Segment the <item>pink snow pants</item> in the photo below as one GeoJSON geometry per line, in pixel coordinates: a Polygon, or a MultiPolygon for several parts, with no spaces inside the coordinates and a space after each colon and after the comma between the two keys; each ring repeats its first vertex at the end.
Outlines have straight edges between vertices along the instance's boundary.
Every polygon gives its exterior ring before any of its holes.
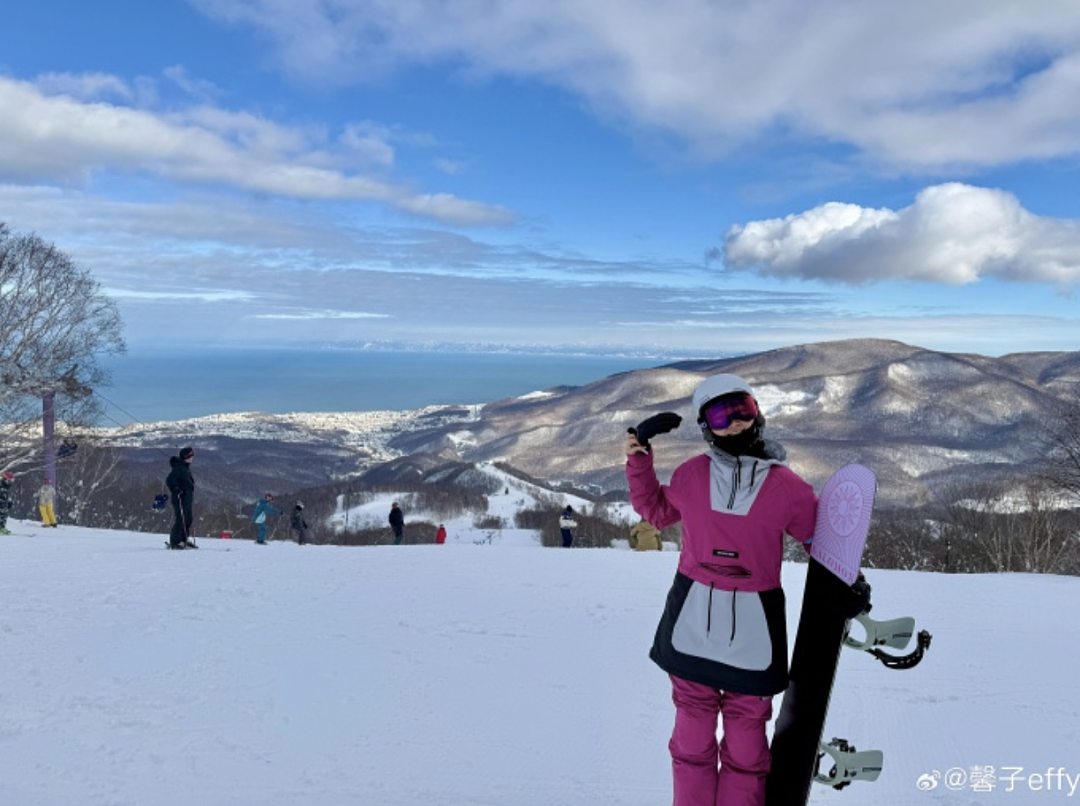
{"type": "Polygon", "coordinates": [[[673,765],[674,806],[760,806],[764,804],[765,782],[771,759],[766,734],[766,724],[772,713],[772,698],[724,692],[671,676],[676,716],[674,729],[669,745],[673,765]],[[722,715],[723,738],[717,743],[718,715],[722,715]]]}

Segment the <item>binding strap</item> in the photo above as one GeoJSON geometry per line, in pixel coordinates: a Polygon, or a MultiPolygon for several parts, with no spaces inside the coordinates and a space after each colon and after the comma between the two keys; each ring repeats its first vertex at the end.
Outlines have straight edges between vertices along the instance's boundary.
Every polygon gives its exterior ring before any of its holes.
{"type": "Polygon", "coordinates": [[[930,645],[932,637],[928,631],[922,629],[917,636],[917,645],[915,649],[906,655],[900,656],[890,654],[878,649],[870,649],[866,650],[889,669],[904,670],[912,668],[920,662],[930,645]]]}

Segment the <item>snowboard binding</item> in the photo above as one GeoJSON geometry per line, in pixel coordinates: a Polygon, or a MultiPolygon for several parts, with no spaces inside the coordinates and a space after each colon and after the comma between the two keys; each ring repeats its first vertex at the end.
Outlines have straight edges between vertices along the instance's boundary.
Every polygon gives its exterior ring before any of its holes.
{"type": "Polygon", "coordinates": [[[916,648],[906,655],[897,655],[886,652],[881,648],[906,649],[914,633],[915,619],[910,617],[906,617],[885,621],[874,621],[866,611],[854,617],[854,621],[860,624],[865,632],[865,636],[861,640],[855,638],[848,632],[844,639],[844,645],[854,649],[866,651],[888,668],[899,670],[906,670],[918,665],[931,644],[932,636],[927,630],[921,630],[916,637],[916,648]]]}
{"type": "Polygon", "coordinates": [[[845,739],[835,738],[831,742],[819,744],[819,752],[814,773],[814,781],[840,790],[855,780],[875,781],[881,773],[883,761],[883,752],[876,750],[860,752],[845,739]],[[828,755],[832,762],[829,772],[822,772],[822,763],[828,755]]]}

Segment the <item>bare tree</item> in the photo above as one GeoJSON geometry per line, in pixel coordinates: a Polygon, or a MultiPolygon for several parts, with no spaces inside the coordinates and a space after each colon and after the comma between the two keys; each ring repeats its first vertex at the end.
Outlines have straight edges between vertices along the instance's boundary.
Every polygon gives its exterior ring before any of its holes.
{"type": "Polygon", "coordinates": [[[1024,565],[1023,570],[1038,573],[1076,574],[1080,567],[1080,541],[1076,528],[1075,520],[1067,509],[1061,492],[1052,490],[1033,482],[1026,487],[1025,516],[1016,524],[1024,565]]]}
{"type": "Polygon", "coordinates": [[[933,518],[937,540],[947,548],[943,570],[957,572],[1018,572],[1074,574],[1080,569],[1080,542],[1077,538],[1076,515],[1066,507],[1062,492],[1047,485],[1044,478],[1033,476],[1029,478],[1018,478],[1010,485],[977,484],[954,487],[946,503],[940,507],[933,518]]]}
{"type": "Polygon", "coordinates": [[[1042,475],[1051,487],[1062,492],[1080,506],[1080,404],[1073,403],[1072,405],[1063,405],[1056,416],[1047,423],[1045,443],[1047,459],[1042,475]]]}
{"type": "Polygon", "coordinates": [[[64,462],[65,468],[64,477],[70,480],[63,486],[64,519],[78,525],[87,525],[86,514],[94,502],[107,498],[117,489],[121,478],[122,452],[114,447],[98,444],[86,434],[79,440],[78,449],[64,462]]]}
{"type": "Polygon", "coordinates": [[[98,355],[124,353],[120,316],[114,302],[106,296],[87,270],[78,267],[69,256],[35,234],[25,235],[14,234],[0,222],[0,447],[0,469],[18,469],[40,454],[41,396],[54,392],[58,418],[67,423],[91,422],[97,409],[93,389],[107,381],[107,374],[97,363],[98,355]]]}
{"type": "MultiPolygon", "coordinates": [[[[949,553],[951,548],[948,536],[942,534],[939,524],[917,514],[901,510],[875,513],[863,561],[864,568],[891,568],[926,571],[949,571],[949,553]]],[[[805,550],[798,546],[798,550],[805,557],[805,550]]]]}

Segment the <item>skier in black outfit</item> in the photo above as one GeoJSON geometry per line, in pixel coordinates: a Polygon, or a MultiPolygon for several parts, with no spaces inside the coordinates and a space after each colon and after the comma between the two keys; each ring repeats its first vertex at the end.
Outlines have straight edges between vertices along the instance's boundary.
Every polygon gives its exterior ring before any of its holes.
{"type": "Polygon", "coordinates": [[[307,541],[307,530],[309,528],[303,513],[304,507],[302,503],[298,501],[295,506],[291,519],[291,527],[296,532],[298,544],[303,546],[307,541]]]}
{"type": "Polygon", "coordinates": [[[388,520],[393,532],[394,537],[393,542],[394,545],[400,545],[403,539],[404,515],[397,502],[393,502],[388,520]]]}
{"type": "Polygon", "coordinates": [[[5,471],[0,478],[0,534],[10,534],[6,524],[11,505],[10,494],[10,489],[15,477],[13,473],[9,471],[5,471]]]}
{"type": "Polygon", "coordinates": [[[166,480],[166,485],[171,495],[171,501],[175,516],[170,535],[170,549],[198,548],[191,539],[193,518],[193,500],[195,484],[190,468],[195,450],[189,446],[180,450],[179,455],[170,458],[171,470],[166,480]]]}

